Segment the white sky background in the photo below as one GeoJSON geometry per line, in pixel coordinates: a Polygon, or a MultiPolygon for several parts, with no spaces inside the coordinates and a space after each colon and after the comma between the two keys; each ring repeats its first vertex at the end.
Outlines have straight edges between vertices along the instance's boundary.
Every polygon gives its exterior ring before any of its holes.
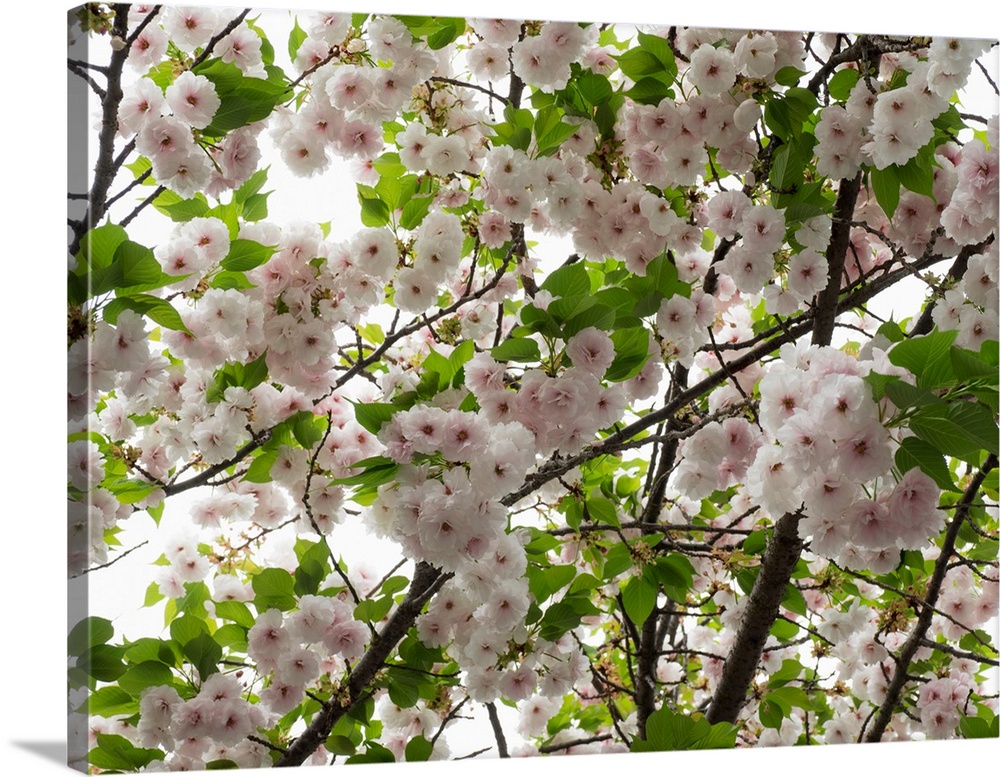
{"type": "MultiPolygon", "coordinates": [[[[61,752],[64,741],[65,505],[63,489],[65,374],[64,274],[65,262],[64,195],[65,145],[65,3],[50,0],[14,5],[5,16],[2,34],[6,82],[2,124],[6,215],[5,265],[14,271],[7,283],[9,303],[3,307],[6,341],[4,399],[8,419],[3,450],[5,546],[9,555],[0,572],[0,591],[7,595],[2,643],[3,697],[7,705],[0,748],[0,770],[9,777],[65,775],[61,752]]],[[[653,9],[638,0],[620,0],[612,5],[580,0],[570,5],[549,0],[507,0],[502,6],[452,0],[384,0],[373,7],[362,1],[327,0],[326,9],[586,20],[788,29],[841,30],[1000,38],[1000,16],[972,12],[983,3],[925,5],[838,0],[806,9],[794,0],[775,0],[760,5],[734,0],[653,9]]],[[[806,767],[811,775],[833,775],[859,769],[875,774],[967,764],[970,769],[998,762],[1000,740],[884,746],[875,748],[844,747],[694,754],[605,756],[574,758],[570,768],[592,775],[616,769],[702,771],[793,772],[806,767]]],[[[408,765],[407,774],[463,773],[462,765],[408,765]]],[[[512,767],[537,776],[552,768],[551,762],[533,759],[512,767]]],[[[488,776],[504,774],[502,761],[479,761],[475,768],[488,776]]],[[[361,774],[398,776],[400,767],[369,767],[361,774]]],[[[305,5],[291,0],[271,0],[267,6],[289,9],[305,5]]],[[[205,0],[202,5],[233,5],[205,0]]]]}

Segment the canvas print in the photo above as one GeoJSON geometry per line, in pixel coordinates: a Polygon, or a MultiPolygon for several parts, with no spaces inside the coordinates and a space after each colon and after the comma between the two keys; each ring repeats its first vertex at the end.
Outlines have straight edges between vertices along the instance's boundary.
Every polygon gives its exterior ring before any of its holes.
{"type": "Polygon", "coordinates": [[[668,17],[641,24],[159,5],[90,3],[69,12],[70,141],[68,299],[69,765],[90,774],[505,758],[998,737],[998,41],[883,32],[756,30],[672,26],[668,17]]]}

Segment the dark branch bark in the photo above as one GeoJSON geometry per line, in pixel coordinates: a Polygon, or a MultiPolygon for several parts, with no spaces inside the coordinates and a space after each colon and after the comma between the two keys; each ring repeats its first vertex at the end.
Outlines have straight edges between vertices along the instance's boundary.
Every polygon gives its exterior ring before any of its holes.
{"type": "MultiPolygon", "coordinates": [[[[123,96],[121,81],[122,71],[130,49],[127,44],[120,50],[113,50],[107,68],[107,86],[102,102],[101,128],[98,137],[98,158],[95,166],[94,181],[90,191],[90,207],[88,213],[72,226],[74,236],[69,248],[69,253],[75,256],[79,249],[83,235],[99,222],[106,210],[106,199],[114,177],[113,159],[115,138],[118,128],[118,109],[123,96]]],[[[127,36],[128,4],[114,4],[113,8],[115,15],[112,35],[124,41],[127,36]]]]}
{"type": "Polygon", "coordinates": [[[500,758],[510,758],[506,740],[498,715],[495,704],[491,702],[485,705],[487,709],[490,722],[497,744],[498,752],[500,758]]]}
{"type": "Polygon", "coordinates": [[[796,512],[783,515],[775,525],[773,538],[762,559],[760,571],[749,597],[721,677],[707,714],[710,723],[727,722],[734,724],[746,700],[746,694],[756,672],[767,636],[778,614],[780,604],[793,570],[798,561],[803,545],[798,533],[800,514],[796,512]]]}
{"type": "Polygon", "coordinates": [[[925,606],[921,607],[916,625],[897,656],[895,669],[884,700],[865,739],[868,743],[880,741],[893,715],[907,680],[907,672],[915,654],[924,642],[933,619],[934,611],[955,545],[959,531],[970,509],[987,474],[997,466],[997,457],[991,454],[978,473],[974,476],[964,492],[951,523],[947,529],[941,551],[924,596],[925,606]]]}
{"type": "Polygon", "coordinates": [[[429,80],[434,82],[447,84],[463,88],[467,88],[476,90],[489,96],[495,99],[505,105],[509,104],[508,98],[480,85],[466,82],[451,78],[439,76],[432,76],[429,80]]]}
{"type": "Polygon", "coordinates": [[[364,696],[389,655],[411,626],[424,606],[450,577],[451,573],[442,573],[426,562],[419,562],[416,566],[409,591],[382,631],[374,637],[369,648],[350,673],[341,691],[323,705],[304,732],[293,742],[275,764],[276,767],[300,766],[324,742],[339,719],[358,701],[364,696]]]}
{"type": "Polygon", "coordinates": [[[834,329],[847,252],[850,242],[850,233],[852,217],[860,189],[862,175],[858,173],[853,180],[841,179],[833,216],[833,229],[827,252],[829,275],[827,287],[818,295],[815,312],[815,321],[812,336],[812,345],[829,345],[834,329]]]}
{"type": "MultiPolygon", "coordinates": [[[[983,250],[983,244],[978,244],[971,246],[965,246],[960,252],[946,274],[946,279],[957,281],[961,279],[968,267],[968,260],[974,255],[983,250]]],[[[925,307],[922,313],[908,334],[910,337],[928,334],[933,328],[933,312],[937,303],[937,299],[932,299],[925,307]]]]}
{"type": "Polygon", "coordinates": [[[191,68],[192,69],[203,62],[210,56],[216,45],[237,28],[249,14],[252,9],[246,8],[236,17],[221,31],[209,40],[202,52],[192,63],[191,68]]]}
{"type": "MultiPolygon", "coordinates": [[[[775,525],[772,540],[761,562],[760,573],[755,581],[707,715],[710,722],[735,722],[746,700],[746,695],[757,669],[769,631],[778,615],[780,604],[804,545],[797,532],[801,514],[797,511],[782,516],[775,525]]],[[[815,308],[811,343],[815,345],[830,345],[836,317],[844,302],[840,297],[845,261],[849,244],[852,217],[861,185],[861,173],[852,180],[841,179],[833,217],[833,228],[827,252],[829,278],[827,287],[819,294],[815,308]]]]}

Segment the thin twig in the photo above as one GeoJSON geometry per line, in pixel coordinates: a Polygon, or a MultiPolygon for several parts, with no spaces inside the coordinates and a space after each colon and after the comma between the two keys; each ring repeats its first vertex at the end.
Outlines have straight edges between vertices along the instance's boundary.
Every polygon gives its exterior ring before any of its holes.
{"type": "Polygon", "coordinates": [[[138,549],[148,544],[148,539],[122,553],[113,559],[101,565],[84,570],[77,574],[69,576],[69,579],[75,579],[98,570],[108,568],[138,549]]]}
{"type": "Polygon", "coordinates": [[[432,76],[429,80],[440,83],[444,83],[460,87],[474,89],[490,96],[496,99],[505,105],[509,104],[508,98],[498,94],[489,89],[476,84],[464,82],[459,80],[440,76],[432,76]]]}

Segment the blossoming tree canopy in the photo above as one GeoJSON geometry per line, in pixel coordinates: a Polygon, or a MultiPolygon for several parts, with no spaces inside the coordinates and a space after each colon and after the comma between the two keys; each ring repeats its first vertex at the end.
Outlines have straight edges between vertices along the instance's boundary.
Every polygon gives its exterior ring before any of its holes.
{"type": "Polygon", "coordinates": [[[91,3],[74,14],[70,86],[89,92],[97,117],[87,189],[71,191],[69,283],[69,576],[80,583],[117,573],[142,535],[162,556],[149,568],[144,605],[163,610],[164,630],[139,634],[100,615],[100,601],[70,632],[70,760],[94,771],[159,771],[333,763],[997,736],[998,118],[964,106],[966,85],[998,88],[982,58],[997,42],[960,39],[304,12],[294,17],[261,11],[91,3]],[[332,223],[269,220],[269,210],[333,191],[350,167],[360,230],[331,203],[332,223]]]}

